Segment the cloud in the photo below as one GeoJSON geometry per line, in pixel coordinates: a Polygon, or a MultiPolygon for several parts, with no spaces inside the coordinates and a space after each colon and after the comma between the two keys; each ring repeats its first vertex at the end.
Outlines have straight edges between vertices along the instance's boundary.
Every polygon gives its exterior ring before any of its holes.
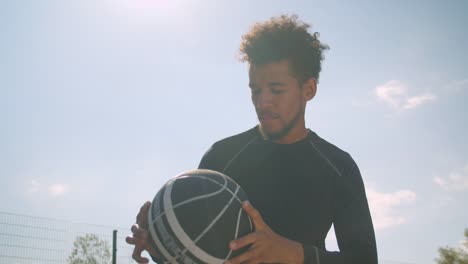
{"type": "Polygon", "coordinates": [[[44,195],[44,194],[51,197],[57,197],[65,195],[69,190],[70,189],[68,185],[66,184],[60,183],[46,184],[42,184],[38,181],[36,180],[32,180],[27,184],[29,185],[27,189],[28,193],[33,194],[44,195]]]}
{"type": "Polygon", "coordinates": [[[396,80],[391,80],[383,85],[377,86],[375,90],[375,93],[378,99],[394,107],[398,107],[401,103],[401,97],[406,94],[407,89],[405,85],[396,80]]]}
{"type": "Polygon", "coordinates": [[[434,94],[430,93],[414,96],[408,96],[408,90],[407,85],[397,80],[391,80],[384,84],[380,85],[375,88],[375,95],[379,101],[384,103],[396,109],[401,110],[407,110],[416,108],[425,104],[432,101],[435,101],[437,98],[434,94]]]}
{"type": "Polygon", "coordinates": [[[67,192],[68,190],[68,186],[64,184],[53,184],[49,186],[48,187],[48,194],[53,197],[61,196],[67,192]]]}
{"type": "Polygon", "coordinates": [[[437,185],[443,189],[447,191],[461,191],[468,190],[468,165],[466,165],[462,170],[453,172],[451,173],[446,177],[434,177],[433,181],[437,185]]]}
{"type": "Polygon", "coordinates": [[[427,94],[425,95],[412,97],[407,99],[404,105],[403,104],[403,109],[411,109],[419,106],[427,102],[433,101],[436,99],[435,95],[431,94],[427,94]]]}
{"type": "Polygon", "coordinates": [[[413,202],[416,198],[415,192],[408,190],[401,190],[391,193],[384,193],[376,191],[372,188],[367,188],[367,195],[375,229],[379,230],[385,229],[403,224],[406,222],[406,218],[395,211],[400,206],[413,202]]]}

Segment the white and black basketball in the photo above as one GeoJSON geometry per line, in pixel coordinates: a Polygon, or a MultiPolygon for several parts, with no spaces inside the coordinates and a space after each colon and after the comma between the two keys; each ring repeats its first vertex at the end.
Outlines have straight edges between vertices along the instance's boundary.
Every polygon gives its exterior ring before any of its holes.
{"type": "Polygon", "coordinates": [[[231,251],[228,246],[229,242],[253,231],[253,226],[251,220],[242,208],[241,203],[247,199],[247,195],[238,184],[224,174],[210,170],[194,170],[180,174],[166,183],[156,195],[150,208],[149,217],[149,225],[150,241],[163,258],[157,263],[207,263],[211,264],[222,263],[226,260],[245,251],[246,249],[231,251]]]}

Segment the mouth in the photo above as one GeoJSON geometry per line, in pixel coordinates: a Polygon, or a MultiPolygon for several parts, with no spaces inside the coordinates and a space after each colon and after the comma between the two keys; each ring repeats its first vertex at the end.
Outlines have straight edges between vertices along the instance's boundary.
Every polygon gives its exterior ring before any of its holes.
{"type": "Polygon", "coordinates": [[[277,114],[266,112],[268,113],[258,113],[258,117],[260,121],[268,121],[276,119],[279,117],[277,114]]]}

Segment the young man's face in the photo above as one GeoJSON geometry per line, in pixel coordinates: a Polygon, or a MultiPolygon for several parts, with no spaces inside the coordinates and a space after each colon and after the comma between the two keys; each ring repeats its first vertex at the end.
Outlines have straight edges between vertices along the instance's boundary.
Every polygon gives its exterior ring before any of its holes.
{"type": "Polygon", "coordinates": [[[288,60],[281,60],[281,61],[258,65],[250,65],[249,74],[252,101],[256,110],[260,123],[262,131],[271,139],[280,143],[289,143],[296,140],[295,136],[299,136],[305,130],[304,114],[306,103],[315,95],[315,91],[309,91],[310,87],[306,85],[301,85],[291,71],[288,60]],[[313,92],[312,96],[309,95],[313,92]]]}

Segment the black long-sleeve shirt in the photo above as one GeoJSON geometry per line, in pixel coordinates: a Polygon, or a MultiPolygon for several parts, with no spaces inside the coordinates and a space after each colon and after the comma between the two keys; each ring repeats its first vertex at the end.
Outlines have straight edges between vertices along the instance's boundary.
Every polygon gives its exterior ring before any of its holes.
{"type": "Polygon", "coordinates": [[[368,205],[363,182],[358,168],[350,155],[323,139],[310,130],[306,138],[293,144],[277,144],[262,138],[257,126],[243,133],[216,142],[206,153],[200,163],[199,168],[212,169],[223,173],[234,179],[246,192],[252,205],[259,211],[266,223],[278,234],[301,243],[304,248],[304,259],[306,264],[317,264],[354,263],[358,264],[377,263],[377,252],[374,231],[368,205]],[[325,239],[332,223],[334,227],[340,252],[325,251],[325,239]]]}

